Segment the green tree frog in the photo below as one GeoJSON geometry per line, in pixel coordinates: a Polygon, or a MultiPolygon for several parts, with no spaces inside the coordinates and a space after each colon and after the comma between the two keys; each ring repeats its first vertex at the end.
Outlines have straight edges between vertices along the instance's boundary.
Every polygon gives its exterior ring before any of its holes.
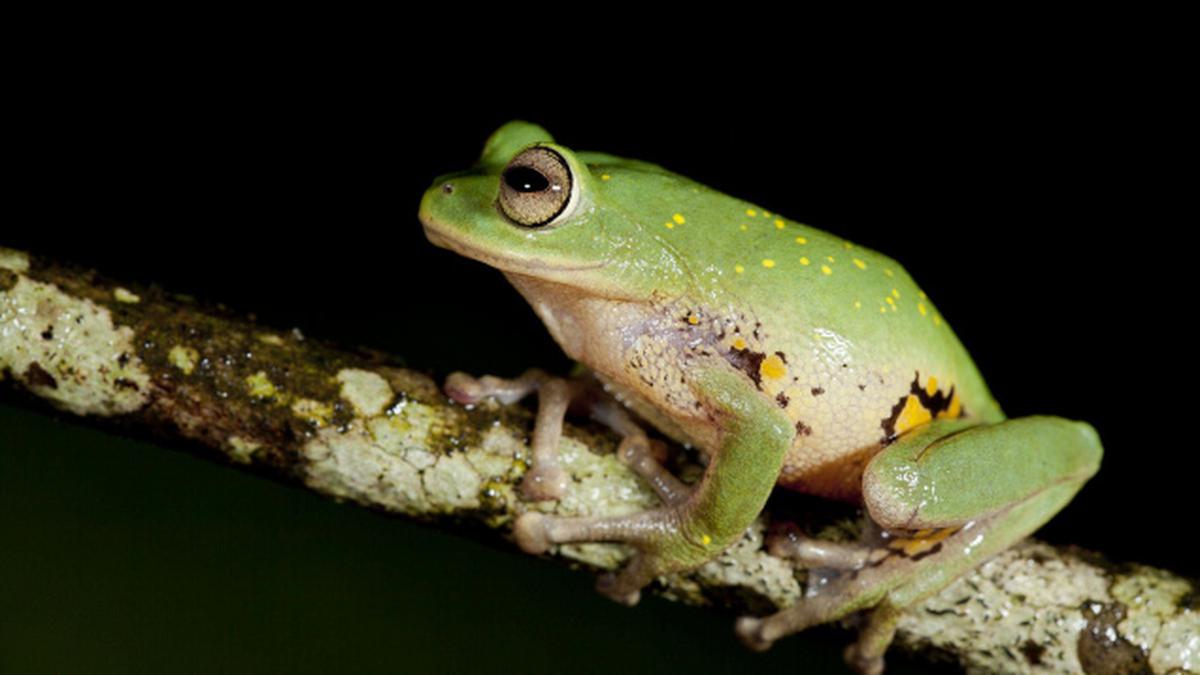
{"type": "Polygon", "coordinates": [[[711,559],[742,536],[776,486],[861,505],[874,525],[856,546],[801,538],[777,542],[772,551],[805,566],[836,570],[829,584],[773,616],[740,618],[735,631],[752,648],[765,649],[783,635],[863,611],[859,640],[847,650],[847,663],[862,673],[878,673],[901,611],[1042,525],[1068,502],[1098,468],[1102,451],[1097,433],[1088,424],[1047,416],[1006,419],[970,358],[933,302],[901,266],[888,257],[753,204],[720,193],[655,165],[594,152],[572,152],[532,123],[510,122],[491,135],[475,168],[438,179],[422,198],[419,216],[430,242],[498,268],[526,299],[567,354],[587,367],[595,379],[561,379],[533,370],[513,380],[453,373],[445,386],[450,396],[466,404],[489,396],[511,402],[536,391],[540,403],[522,495],[531,500],[556,499],[568,480],[557,462],[556,448],[568,406],[583,410],[623,435],[619,456],[656,490],[662,506],[623,517],[554,517],[530,509],[514,522],[514,535],[522,549],[536,554],[566,542],[624,542],[637,551],[627,567],[598,581],[601,592],[628,604],[658,575],[691,569],[711,559]],[[701,451],[708,460],[701,480],[689,486],[665,469],[637,419],[701,451]]]}

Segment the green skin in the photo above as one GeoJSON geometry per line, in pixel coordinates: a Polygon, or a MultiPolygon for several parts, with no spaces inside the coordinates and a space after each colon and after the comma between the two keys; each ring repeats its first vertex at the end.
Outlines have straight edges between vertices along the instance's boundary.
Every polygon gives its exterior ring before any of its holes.
{"type": "Polygon", "coordinates": [[[743,619],[737,628],[744,641],[760,649],[788,632],[871,608],[864,632],[847,657],[861,672],[878,672],[900,610],[946,585],[961,573],[1031,532],[1062,508],[1099,466],[1102,446],[1090,425],[1045,416],[1007,421],[971,360],[933,304],[900,265],[885,256],[718,192],[651,164],[563,148],[538,126],[513,121],[494,133],[473,170],[440,178],[421,200],[420,217],[432,242],[500,269],[527,299],[568,355],[589,367],[615,397],[662,431],[707,453],[711,460],[704,477],[682,502],[624,519],[561,519],[529,514],[516,524],[518,537],[531,551],[567,541],[605,540],[632,543],[640,553],[618,577],[605,579],[603,591],[628,600],[658,574],[694,568],[737,540],[757,515],[775,484],[816,495],[863,504],[881,533],[862,547],[879,552],[866,564],[861,557],[817,596],[766,619],[743,619]],[[508,217],[501,188],[506,166],[531,147],[547,148],[562,158],[571,179],[561,212],[546,224],[523,226],[508,217]]]}

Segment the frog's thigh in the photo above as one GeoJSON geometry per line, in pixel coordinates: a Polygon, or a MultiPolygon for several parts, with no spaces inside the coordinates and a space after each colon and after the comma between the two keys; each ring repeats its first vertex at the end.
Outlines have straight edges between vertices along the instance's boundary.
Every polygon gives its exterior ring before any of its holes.
{"type": "Polygon", "coordinates": [[[587,541],[612,541],[628,543],[638,548],[633,560],[617,575],[602,577],[598,590],[625,603],[636,602],[639,590],[659,575],[693,568],[709,560],[738,539],[761,510],[776,481],[794,430],[790,421],[739,374],[731,371],[711,370],[698,375],[700,393],[717,416],[724,433],[723,444],[713,455],[699,484],[680,501],[655,509],[620,517],[562,518],[534,512],[523,514],[513,529],[519,545],[528,552],[541,553],[554,544],[587,541]]]}
{"type": "Polygon", "coordinates": [[[872,519],[888,530],[915,530],[955,527],[1036,497],[1041,493],[1061,485],[1079,486],[1097,471],[1102,451],[1097,434],[1089,425],[1055,417],[1037,416],[1010,420],[996,424],[973,426],[963,421],[935,421],[911,432],[880,452],[868,465],[863,475],[863,499],[872,519]]]}

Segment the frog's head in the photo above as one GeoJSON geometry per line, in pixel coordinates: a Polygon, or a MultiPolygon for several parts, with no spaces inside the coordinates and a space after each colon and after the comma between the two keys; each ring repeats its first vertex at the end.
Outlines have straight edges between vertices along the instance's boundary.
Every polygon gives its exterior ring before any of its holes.
{"type": "Polygon", "coordinates": [[[671,176],[656,166],[594,153],[576,153],[560,145],[542,128],[525,122],[509,122],[488,138],[479,162],[470,170],[440,177],[424,195],[418,213],[430,242],[492,266],[508,274],[560,283],[617,299],[643,299],[649,290],[664,291],[664,271],[668,268],[679,276],[674,253],[656,238],[644,236],[632,203],[644,190],[632,194],[609,190],[611,174],[671,176]]]}

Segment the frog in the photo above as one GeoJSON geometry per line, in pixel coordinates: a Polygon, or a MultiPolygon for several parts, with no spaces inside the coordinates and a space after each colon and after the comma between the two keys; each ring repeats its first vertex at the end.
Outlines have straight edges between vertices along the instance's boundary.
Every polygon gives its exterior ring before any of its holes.
{"type": "Polygon", "coordinates": [[[453,373],[445,380],[446,394],[467,405],[491,398],[508,404],[537,395],[530,464],[520,491],[529,504],[561,498],[570,479],[558,462],[558,447],[568,410],[580,411],[619,433],[618,457],[654,490],[661,505],[629,515],[565,517],[527,508],[514,520],[513,537],[524,552],[541,555],[562,544],[615,541],[633,548],[633,557],[618,571],[599,575],[596,589],[621,603],[635,604],[642,590],[660,576],[695,570],[740,540],[778,488],[858,506],[868,523],[858,541],[836,542],[792,534],[768,542],[769,552],[821,575],[821,587],[771,615],[739,617],[734,632],[748,646],[759,651],[804,628],[856,616],[860,633],[844,653],[848,665],[859,673],[880,673],[902,613],[1040,527],[1065,506],[1098,470],[1103,452],[1098,432],[1089,423],[1045,415],[1007,418],[968,353],[932,300],[899,263],[883,254],[747,201],[724,194],[653,163],[598,152],[570,150],[537,124],[513,120],[492,133],[474,167],[437,178],[421,199],[418,216],[430,243],[498,269],[526,300],[566,355],[586,368],[584,377],[555,377],[535,368],[513,379],[453,373]],[[650,438],[647,426],[699,453],[705,463],[700,479],[687,483],[666,468],[661,442],[650,438]]]}

